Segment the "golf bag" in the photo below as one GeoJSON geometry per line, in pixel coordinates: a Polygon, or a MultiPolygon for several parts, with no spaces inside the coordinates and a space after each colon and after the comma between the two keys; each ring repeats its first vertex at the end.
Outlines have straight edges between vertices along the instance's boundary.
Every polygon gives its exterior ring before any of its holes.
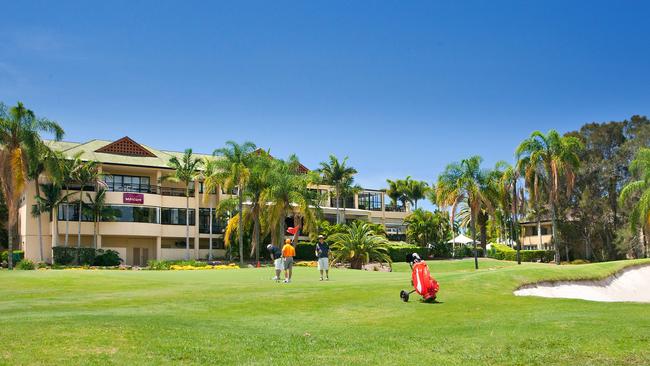
{"type": "Polygon", "coordinates": [[[404,302],[408,302],[410,293],[416,292],[421,295],[424,302],[434,302],[438,291],[439,291],[439,285],[437,281],[431,277],[427,264],[421,259],[417,253],[407,254],[407,260],[412,270],[412,285],[415,289],[409,292],[402,290],[400,293],[400,297],[404,302]]]}

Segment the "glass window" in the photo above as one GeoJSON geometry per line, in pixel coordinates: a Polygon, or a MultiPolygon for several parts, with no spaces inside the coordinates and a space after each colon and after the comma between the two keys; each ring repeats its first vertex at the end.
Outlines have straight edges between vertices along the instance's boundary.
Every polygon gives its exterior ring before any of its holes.
{"type": "MultiPolygon", "coordinates": [[[[186,210],[178,208],[161,208],[161,223],[168,225],[186,225],[186,210]]],[[[195,225],[195,210],[190,208],[189,213],[189,225],[195,225]]]]}

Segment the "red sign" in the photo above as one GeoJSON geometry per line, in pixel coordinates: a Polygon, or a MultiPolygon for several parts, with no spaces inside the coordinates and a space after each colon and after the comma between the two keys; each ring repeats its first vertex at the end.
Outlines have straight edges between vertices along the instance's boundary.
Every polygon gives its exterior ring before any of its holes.
{"type": "Polygon", "coordinates": [[[123,193],[123,203],[142,204],[144,203],[144,194],[134,193],[123,193]]]}

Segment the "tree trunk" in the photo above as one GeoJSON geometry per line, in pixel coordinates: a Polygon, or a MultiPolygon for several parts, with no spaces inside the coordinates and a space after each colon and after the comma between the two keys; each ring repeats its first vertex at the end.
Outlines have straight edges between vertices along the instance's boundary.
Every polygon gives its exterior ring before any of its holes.
{"type": "Polygon", "coordinates": [[[242,266],[244,265],[243,250],[243,235],[244,231],[243,218],[243,187],[240,186],[238,190],[239,202],[238,206],[239,208],[239,226],[238,235],[239,239],[238,242],[239,246],[240,264],[242,266]]]}
{"type": "MultiPolygon", "coordinates": [[[[38,222],[38,233],[39,241],[40,261],[44,261],[44,253],[43,240],[42,231],[41,214],[39,209],[37,218],[38,222]]],[[[35,188],[36,196],[40,198],[40,188],[38,180],[36,177],[35,182],[35,188]]]]}
{"type": "Polygon", "coordinates": [[[77,248],[79,249],[81,246],[81,234],[82,214],[83,193],[83,184],[80,188],[79,202],[78,223],[78,229],[77,248]]]}
{"type": "Polygon", "coordinates": [[[190,256],[189,237],[189,188],[189,184],[187,184],[186,187],[186,249],[185,258],[188,262],[190,260],[190,256]]]}
{"type": "Polygon", "coordinates": [[[475,219],[473,217],[469,220],[471,220],[471,226],[472,236],[474,251],[474,255],[475,269],[479,269],[478,262],[478,257],[476,237],[475,223],[475,219]]]}
{"type": "Polygon", "coordinates": [[[13,231],[13,225],[7,225],[8,227],[8,256],[7,260],[8,264],[8,269],[11,270],[13,269],[13,242],[14,238],[13,231]]]}
{"type": "Polygon", "coordinates": [[[336,224],[340,224],[340,211],[339,213],[340,205],[340,195],[338,187],[336,189],[336,224]]]}
{"type": "Polygon", "coordinates": [[[255,259],[256,263],[259,263],[260,257],[260,223],[258,214],[256,211],[253,218],[254,222],[253,231],[253,238],[252,238],[255,251],[255,259]]]}
{"type": "Polygon", "coordinates": [[[208,196],[209,198],[209,249],[208,260],[211,261],[213,260],[212,249],[213,251],[213,218],[212,197],[208,196]]]}
{"type": "MultiPolygon", "coordinates": [[[[68,198],[66,198],[65,205],[64,216],[65,222],[66,220],[65,233],[65,237],[64,246],[68,248],[69,240],[69,218],[70,220],[69,214],[69,210],[70,206],[68,200],[68,198]]],[[[70,197],[69,196],[69,189],[67,185],[66,187],[66,197],[70,197]]]]}
{"type": "Polygon", "coordinates": [[[557,265],[560,265],[560,253],[559,248],[557,244],[557,223],[555,206],[552,202],[551,205],[552,227],[552,241],[555,254],[555,261],[557,265]]]}
{"type": "Polygon", "coordinates": [[[565,245],[565,250],[566,258],[567,262],[570,262],[569,252],[569,248],[568,241],[565,245]]]}
{"type": "Polygon", "coordinates": [[[539,246],[539,249],[541,250],[545,249],[543,247],[541,229],[541,220],[540,215],[538,210],[537,215],[537,230],[539,246]]]}

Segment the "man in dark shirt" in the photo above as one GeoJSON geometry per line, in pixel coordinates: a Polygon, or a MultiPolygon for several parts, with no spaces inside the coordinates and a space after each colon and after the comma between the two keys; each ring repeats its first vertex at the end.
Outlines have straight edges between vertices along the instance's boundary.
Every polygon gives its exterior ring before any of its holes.
{"type": "Polygon", "coordinates": [[[274,262],[275,273],[276,275],[273,279],[273,280],[278,281],[280,280],[280,275],[284,265],[281,250],[277,247],[276,247],[271,244],[270,243],[267,247],[268,252],[269,251],[271,258],[274,262]]]}
{"type": "Polygon", "coordinates": [[[318,259],[318,268],[320,272],[320,280],[323,281],[323,274],[325,274],[325,280],[329,280],[329,246],[325,241],[323,235],[318,235],[318,242],[316,245],[316,255],[318,259]]]}

